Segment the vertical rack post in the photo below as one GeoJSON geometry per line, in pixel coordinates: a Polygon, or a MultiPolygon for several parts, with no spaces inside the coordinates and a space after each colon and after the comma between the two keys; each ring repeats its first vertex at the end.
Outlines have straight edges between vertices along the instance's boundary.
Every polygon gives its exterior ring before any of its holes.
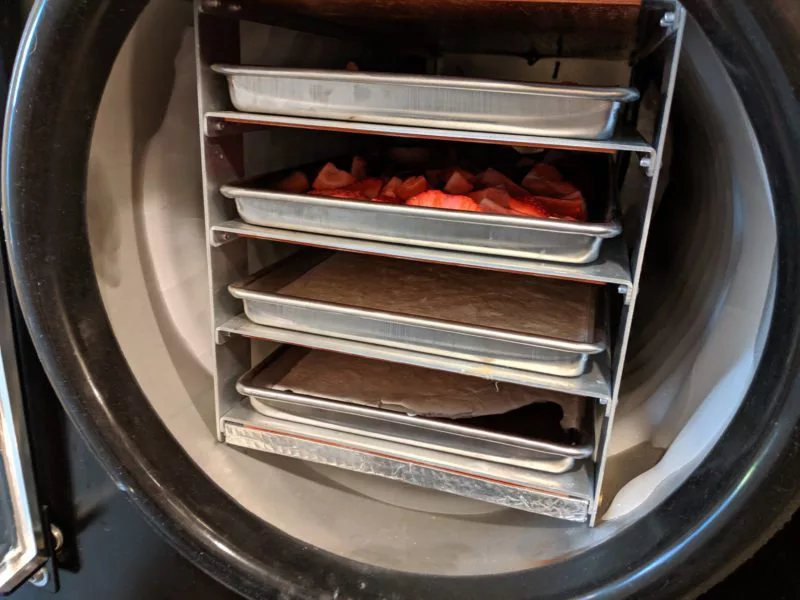
{"type": "Polygon", "coordinates": [[[235,388],[236,379],[250,367],[250,339],[238,336],[217,335],[217,328],[242,312],[242,304],[227,293],[227,284],[247,276],[248,271],[247,240],[240,238],[221,245],[214,242],[212,228],[234,217],[235,213],[233,203],[220,194],[220,185],[244,176],[244,151],[242,135],[212,136],[206,129],[205,113],[212,111],[228,109],[229,102],[224,79],[212,72],[210,66],[216,62],[238,63],[240,54],[239,21],[203,13],[203,0],[194,0],[195,41],[202,168],[203,173],[204,207],[211,304],[214,369],[215,417],[217,438],[222,442],[221,417],[240,400],[235,388]]]}
{"type": "Polygon", "coordinates": [[[598,510],[602,497],[601,493],[612,429],[618,403],[622,377],[640,283],[646,246],[662,167],[665,142],[672,104],[686,17],[685,9],[676,1],[674,11],[662,16],[662,26],[668,27],[673,31],[668,39],[664,42],[668,56],[662,81],[660,109],[655,134],[653,140],[653,151],[642,165],[647,171],[650,180],[645,208],[637,241],[632,253],[632,287],[621,315],[620,334],[615,355],[613,359],[613,383],[611,400],[607,406],[606,414],[602,420],[596,460],[595,495],[591,507],[590,526],[594,525],[598,515],[598,510]]]}

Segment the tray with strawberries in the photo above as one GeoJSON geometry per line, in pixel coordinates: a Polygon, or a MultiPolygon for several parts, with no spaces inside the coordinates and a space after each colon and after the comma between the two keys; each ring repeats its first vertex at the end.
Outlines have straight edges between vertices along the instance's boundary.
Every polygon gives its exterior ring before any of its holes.
{"type": "Polygon", "coordinates": [[[481,159],[450,152],[443,156],[424,148],[400,148],[365,157],[359,156],[289,170],[253,180],[222,186],[222,194],[235,200],[241,219],[252,225],[442,249],[577,264],[588,264],[597,258],[603,240],[617,236],[622,232],[615,210],[615,194],[610,157],[591,155],[579,158],[567,153],[549,152],[536,157],[490,153],[481,159]]]}

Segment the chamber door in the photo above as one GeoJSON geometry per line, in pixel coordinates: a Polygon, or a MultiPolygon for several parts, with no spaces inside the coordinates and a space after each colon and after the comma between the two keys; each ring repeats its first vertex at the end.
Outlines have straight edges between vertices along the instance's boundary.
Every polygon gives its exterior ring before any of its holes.
{"type": "Polygon", "coordinates": [[[0,593],[8,593],[38,570],[46,561],[41,516],[36,496],[32,461],[24,413],[15,349],[10,309],[8,281],[0,262],[0,402],[0,447],[2,462],[0,473],[0,593]]]}

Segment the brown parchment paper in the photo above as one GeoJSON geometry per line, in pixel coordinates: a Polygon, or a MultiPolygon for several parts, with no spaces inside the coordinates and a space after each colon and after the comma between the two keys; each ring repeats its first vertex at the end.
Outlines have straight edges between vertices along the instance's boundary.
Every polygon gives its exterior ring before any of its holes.
{"type": "Polygon", "coordinates": [[[472,269],[347,253],[337,253],[280,290],[281,294],[307,299],[449,321],[579,342],[594,342],[594,332],[597,286],[584,283],[542,278],[485,270],[472,269]]]}
{"type": "MultiPolygon", "coordinates": [[[[564,429],[580,429],[588,400],[580,397],[508,383],[496,382],[474,377],[413,366],[386,362],[319,350],[307,352],[280,381],[271,385],[273,389],[429,417],[465,418],[501,414],[535,403],[552,402],[561,405],[564,415],[560,423],[564,429]]],[[[253,383],[258,386],[262,383],[257,376],[253,383]]]]}

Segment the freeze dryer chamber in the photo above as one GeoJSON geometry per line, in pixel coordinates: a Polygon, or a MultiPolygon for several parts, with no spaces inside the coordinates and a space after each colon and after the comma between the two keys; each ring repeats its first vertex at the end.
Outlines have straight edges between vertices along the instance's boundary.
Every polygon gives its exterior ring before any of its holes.
{"type": "Polygon", "coordinates": [[[4,217],[12,272],[33,340],[62,402],[118,483],[187,558],[248,597],[476,597],[674,596],[711,585],[793,513],[797,282],[797,105],[782,66],[798,43],[787,31],[796,15],[776,1],[773,13],[733,3],[543,2],[148,2],[75,6],[51,0],[34,5],[17,62],[5,126],[4,217]]]}

